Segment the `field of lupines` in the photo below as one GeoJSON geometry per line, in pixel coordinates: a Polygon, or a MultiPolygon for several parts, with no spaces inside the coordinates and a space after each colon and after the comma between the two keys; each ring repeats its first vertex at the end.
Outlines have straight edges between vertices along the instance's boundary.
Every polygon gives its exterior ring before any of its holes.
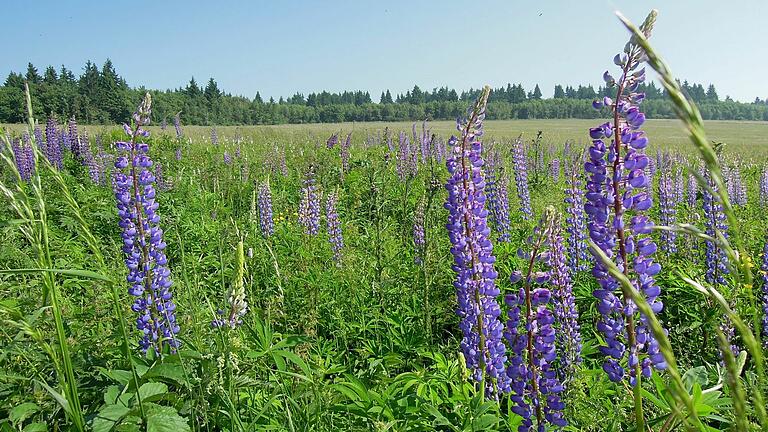
{"type": "Polygon", "coordinates": [[[112,130],[50,120],[6,131],[2,153],[0,225],[0,431],[88,430],[103,431],[264,430],[309,431],[361,430],[426,431],[534,430],[653,431],[690,430],[767,430],[764,332],[768,331],[768,296],[765,209],[768,204],[768,165],[765,159],[707,140],[695,107],[688,103],[663,62],[646,44],[656,15],[650,15],[625,47],[602,77],[617,95],[593,103],[606,119],[572,136],[484,134],[485,90],[449,135],[425,122],[412,125],[351,125],[341,130],[294,127],[265,129],[184,129],[178,116],[172,124],[151,128],[151,97],[145,97],[124,127],[112,130]],[[643,95],[634,91],[646,78],[645,63],[659,73],[694,145],[668,146],[644,131],[643,95]]]}

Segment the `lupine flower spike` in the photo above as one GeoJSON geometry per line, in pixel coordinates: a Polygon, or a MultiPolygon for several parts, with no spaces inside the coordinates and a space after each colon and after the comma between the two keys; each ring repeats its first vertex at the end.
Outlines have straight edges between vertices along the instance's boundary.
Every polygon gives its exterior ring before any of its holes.
{"type": "Polygon", "coordinates": [[[529,240],[530,251],[519,250],[517,254],[527,262],[525,273],[518,271],[512,273],[511,282],[522,286],[506,295],[505,302],[509,308],[505,335],[510,347],[510,363],[507,372],[512,382],[510,399],[513,405],[511,410],[523,418],[518,432],[527,432],[535,430],[543,431],[547,423],[561,427],[567,425],[562,413],[564,405],[559,397],[563,390],[562,375],[557,373],[558,353],[556,341],[565,342],[560,353],[566,355],[558,360],[564,370],[572,368],[579,360],[580,340],[573,302],[572,288],[565,264],[565,259],[560,232],[560,219],[553,207],[548,207],[543,214],[541,222],[529,240]],[[549,271],[537,271],[535,267],[540,260],[552,267],[549,271]],[[553,308],[553,289],[558,294],[557,307],[553,308]],[[569,332],[562,335],[556,334],[556,324],[561,332],[569,332]],[[574,340],[563,341],[564,336],[574,340]],[[575,325],[571,330],[564,327],[575,325]]]}
{"type": "Polygon", "coordinates": [[[509,392],[509,378],[505,371],[506,349],[502,339],[503,324],[500,319],[501,310],[496,298],[500,293],[495,281],[498,276],[494,268],[495,259],[487,225],[488,212],[485,207],[485,182],[483,172],[482,145],[480,140],[490,88],[486,86],[465,119],[457,122],[460,138],[452,136],[449,142],[454,151],[446,163],[450,177],[446,185],[448,196],[445,206],[449,213],[447,228],[452,247],[456,277],[454,284],[457,292],[460,327],[463,334],[461,348],[472,377],[490,398],[497,398],[500,394],[509,392]]]}
{"type": "Polygon", "coordinates": [[[139,344],[143,352],[151,349],[160,354],[166,346],[173,352],[179,345],[176,335],[180,330],[175,317],[175,306],[170,288],[172,284],[168,261],[164,251],[166,244],[163,240],[163,231],[159,225],[158,204],[155,200],[156,192],[154,186],[155,178],[150,169],[153,164],[148,154],[148,145],[137,141],[150,135],[143,127],[149,124],[151,108],[151,97],[148,92],[133,116],[133,125],[123,127],[130,138],[129,142],[114,143],[121,155],[116,159],[113,183],[123,241],[123,250],[128,273],[129,293],[136,297],[131,309],[138,314],[136,326],[143,334],[139,344]]]}
{"type": "MultiPolygon", "coordinates": [[[[615,90],[615,101],[608,98],[595,102],[596,107],[608,107],[614,119],[589,130],[592,143],[589,149],[589,160],[584,164],[588,175],[585,210],[588,216],[588,228],[591,239],[604,254],[614,261],[640,292],[644,294],[654,313],[661,312],[663,305],[659,299],[660,289],[654,279],[662,267],[652,259],[657,248],[650,235],[654,223],[644,213],[653,205],[648,188],[650,181],[646,171],[650,159],[644,153],[649,140],[640,128],[646,119],[638,106],[645,96],[636,90],[645,79],[644,69],[638,69],[644,58],[643,50],[630,39],[623,52],[615,56],[614,63],[621,68],[621,75],[616,79],[606,70],[604,77],[606,85],[615,90]]],[[[598,301],[597,310],[602,314],[596,328],[603,334],[605,343],[599,349],[606,357],[603,368],[612,381],[619,382],[628,377],[631,385],[637,389],[640,374],[650,378],[652,368],[665,369],[666,363],[648,326],[646,317],[638,313],[635,305],[616,279],[612,277],[597,255],[593,270],[600,287],[593,292],[598,301]]],[[[641,29],[649,36],[655,19],[655,10],[648,16],[641,29]]]]}

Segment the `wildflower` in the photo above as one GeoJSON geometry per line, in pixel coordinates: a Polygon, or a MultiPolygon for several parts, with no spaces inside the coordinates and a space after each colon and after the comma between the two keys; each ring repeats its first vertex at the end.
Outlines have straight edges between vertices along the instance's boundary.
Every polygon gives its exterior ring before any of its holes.
{"type": "Polygon", "coordinates": [[[426,247],[424,221],[425,215],[425,205],[423,197],[419,202],[414,213],[413,230],[413,238],[415,249],[415,263],[419,265],[423,264],[425,252],[425,245],[426,247]]]}
{"type": "MultiPolygon", "coordinates": [[[[615,261],[637,290],[644,294],[654,313],[659,313],[664,306],[659,299],[660,289],[653,278],[661,269],[661,265],[653,261],[656,246],[649,234],[654,223],[643,213],[652,206],[651,196],[647,190],[650,180],[646,172],[650,159],[644,153],[649,140],[641,128],[646,118],[637,105],[642,98],[636,90],[645,79],[644,69],[639,69],[643,54],[642,49],[631,41],[627,44],[621,66],[621,74],[617,80],[611,79],[610,86],[617,88],[616,95],[610,108],[614,118],[612,123],[605,123],[589,130],[592,143],[588,151],[589,159],[584,166],[588,174],[585,210],[588,216],[589,235],[606,256],[615,261]],[[633,215],[626,220],[627,212],[633,215]]],[[[602,366],[612,381],[619,382],[627,376],[621,362],[626,360],[628,366],[630,385],[638,385],[640,374],[650,378],[651,368],[664,369],[666,365],[658,344],[650,331],[646,316],[640,314],[629,296],[596,255],[592,274],[598,279],[599,287],[592,293],[598,300],[597,310],[602,315],[596,327],[604,335],[605,344],[598,349],[608,357],[602,366]]],[[[653,15],[642,25],[650,32],[653,15]]]]}
{"type": "Polygon", "coordinates": [[[558,376],[555,366],[558,360],[557,340],[564,342],[559,354],[565,354],[567,358],[561,356],[559,361],[564,370],[572,368],[579,360],[580,339],[573,303],[570,280],[567,273],[558,216],[554,208],[550,207],[544,212],[541,223],[536,229],[533,237],[529,239],[531,250],[518,252],[529,262],[525,274],[514,272],[511,278],[512,284],[523,283],[518,290],[506,295],[505,302],[508,307],[508,319],[504,334],[510,346],[510,365],[507,370],[511,383],[511,410],[523,418],[519,431],[532,431],[535,418],[537,430],[544,430],[546,422],[561,427],[567,424],[562,413],[564,406],[560,398],[563,388],[562,376],[558,376]],[[543,261],[552,266],[549,272],[534,271],[535,262],[543,261]],[[553,314],[553,293],[549,287],[554,288],[559,298],[553,314]],[[567,342],[563,338],[573,338],[567,342]],[[572,324],[576,327],[567,330],[572,324]]]}
{"type": "Polygon", "coordinates": [[[239,241],[237,248],[237,273],[235,278],[228,291],[227,297],[229,308],[225,316],[224,311],[218,311],[219,318],[213,320],[211,326],[215,328],[229,327],[233,329],[242,324],[242,318],[247,312],[248,308],[244,286],[245,272],[245,258],[243,241],[239,241]]]}
{"type": "Polygon", "coordinates": [[[163,240],[163,231],[159,226],[160,218],[157,212],[156,192],[154,187],[155,177],[149,169],[153,164],[148,154],[148,145],[136,140],[150,135],[142,126],[148,125],[151,111],[151,96],[147,93],[143,101],[133,115],[133,128],[125,126],[131,141],[115,143],[120,155],[116,160],[113,178],[113,187],[120,219],[119,225],[122,229],[123,247],[128,274],[129,293],[136,297],[131,309],[138,314],[136,324],[142,335],[139,345],[144,352],[151,348],[160,354],[165,346],[174,351],[179,345],[175,335],[180,331],[175,316],[175,306],[170,288],[172,284],[168,261],[164,251],[166,244],[163,240]]]}
{"type": "Polygon", "coordinates": [[[505,371],[506,349],[502,340],[503,324],[499,318],[501,311],[496,299],[500,293],[495,282],[497,275],[494,266],[493,248],[488,236],[485,184],[482,171],[483,161],[481,154],[482,145],[479,139],[482,135],[482,124],[490,88],[485,87],[477,101],[469,111],[466,119],[457,121],[457,129],[461,132],[460,139],[454,136],[448,141],[454,150],[446,163],[450,176],[446,185],[448,196],[445,207],[449,212],[447,227],[452,247],[456,277],[454,284],[457,290],[458,306],[457,313],[461,320],[460,326],[463,336],[461,347],[473,379],[481,384],[488,395],[492,398],[509,391],[509,379],[505,371]]]}
{"type": "Polygon", "coordinates": [[[341,251],[344,245],[340,221],[337,209],[338,199],[338,191],[332,191],[326,198],[325,208],[326,224],[327,231],[333,254],[333,258],[337,265],[341,262],[341,251]]]}
{"type": "Polygon", "coordinates": [[[267,238],[274,234],[274,226],[272,204],[272,199],[270,187],[268,181],[259,185],[258,194],[258,200],[259,222],[262,235],[267,238]]]}
{"type": "Polygon", "coordinates": [[[520,203],[520,210],[524,220],[528,220],[532,217],[532,213],[527,173],[528,169],[524,145],[521,137],[519,137],[512,143],[512,157],[514,168],[514,173],[518,196],[520,203]]]}

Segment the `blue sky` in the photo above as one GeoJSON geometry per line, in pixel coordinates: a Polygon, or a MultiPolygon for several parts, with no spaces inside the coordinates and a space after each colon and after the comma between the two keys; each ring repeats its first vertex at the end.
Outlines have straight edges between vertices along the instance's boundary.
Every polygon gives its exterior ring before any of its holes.
{"type": "Polygon", "coordinates": [[[603,70],[612,66],[612,56],[622,49],[628,35],[613,13],[618,9],[638,24],[652,7],[661,11],[653,41],[678,77],[705,84],[714,83],[721,97],[728,95],[743,102],[768,96],[766,42],[768,38],[768,2],[761,0],[726,1],[716,0],[633,1],[575,0],[373,1],[257,1],[231,0],[205,1],[81,1],[10,1],[2,6],[5,18],[0,26],[0,76],[5,77],[11,71],[24,71],[29,60],[42,71],[47,64],[65,65],[79,74],[88,58],[100,65],[109,57],[129,85],[163,89],[184,86],[193,75],[201,83],[213,76],[223,90],[251,97],[259,90],[264,97],[288,96],[298,91],[361,89],[370,91],[374,100],[387,88],[398,94],[418,84],[423,90],[446,85],[457,89],[520,82],[529,90],[537,83],[548,98],[555,84],[600,83],[603,70]]]}

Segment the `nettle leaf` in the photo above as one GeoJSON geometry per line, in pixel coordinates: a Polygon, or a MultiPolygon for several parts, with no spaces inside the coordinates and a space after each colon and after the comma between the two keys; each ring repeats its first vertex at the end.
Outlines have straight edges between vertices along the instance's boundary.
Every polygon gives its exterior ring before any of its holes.
{"type": "Polygon", "coordinates": [[[146,412],[147,418],[147,432],[183,432],[191,430],[185,418],[179,415],[175,409],[171,407],[166,407],[153,404],[148,407],[146,412]]]}
{"type": "Polygon", "coordinates": [[[105,404],[110,405],[116,404],[120,393],[120,387],[112,385],[108,387],[103,396],[105,404]]]}
{"type": "Polygon", "coordinates": [[[10,410],[8,418],[11,422],[17,425],[20,424],[40,410],[40,408],[36,403],[27,402],[19,405],[10,410]]]}
{"type": "Polygon", "coordinates": [[[152,401],[157,400],[161,398],[168,392],[168,387],[166,384],[158,382],[151,382],[143,384],[139,389],[138,394],[142,401],[152,401]]]}
{"type": "Polygon", "coordinates": [[[189,387],[189,385],[184,376],[184,372],[180,365],[167,363],[160,363],[151,367],[142,377],[144,379],[157,378],[170,381],[175,384],[183,385],[189,387]]]}
{"type": "Polygon", "coordinates": [[[25,427],[24,426],[23,432],[47,432],[48,428],[47,429],[47,424],[39,422],[34,422],[36,423],[31,423],[25,427]]]}
{"type": "Polygon", "coordinates": [[[128,407],[121,405],[108,405],[101,410],[93,420],[92,427],[94,432],[109,432],[131,411],[128,407]]]}

